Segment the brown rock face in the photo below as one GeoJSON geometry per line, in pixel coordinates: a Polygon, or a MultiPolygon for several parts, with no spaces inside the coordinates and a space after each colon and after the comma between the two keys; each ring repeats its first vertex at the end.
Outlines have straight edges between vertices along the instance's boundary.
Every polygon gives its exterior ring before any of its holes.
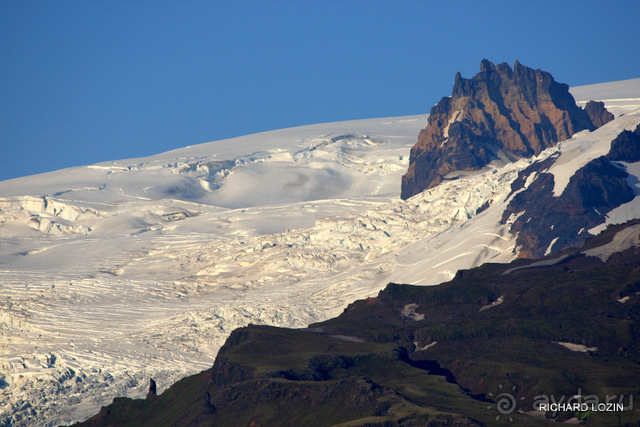
{"type": "Polygon", "coordinates": [[[501,154],[511,158],[534,155],[584,129],[596,129],[586,111],[578,107],[566,84],[557,83],[548,72],[530,69],[516,61],[513,69],[505,63],[496,66],[486,59],[481,62],[480,73],[470,79],[463,78],[457,72],[451,97],[445,97],[431,109],[427,128],[421,131],[416,144],[411,151],[409,169],[403,177],[401,198],[405,199],[437,185],[453,170],[479,170],[501,154]]]}
{"type": "Polygon", "coordinates": [[[592,122],[596,128],[598,128],[614,119],[614,115],[607,110],[604,105],[604,102],[590,100],[585,106],[585,110],[588,114],[592,122]]]}

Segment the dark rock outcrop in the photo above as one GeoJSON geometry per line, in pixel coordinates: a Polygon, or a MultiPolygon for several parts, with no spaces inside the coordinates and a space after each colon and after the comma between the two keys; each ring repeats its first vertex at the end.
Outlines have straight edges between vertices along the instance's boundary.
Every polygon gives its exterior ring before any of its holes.
{"type": "Polygon", "coordinates": [[[521,213],[511,226],[510,232],[517,235],[516,244],[519,248],[519,258],[537,258],[554,253],[563,248],[578,246],[592,235],[587,231],[604,222],[608,212],[624,203],[631,201],[636,196],[626,181],[627,173],[613,165],[602,156],[593,160],[576,172],[561,195],[556,198],[553,193],[554,177],[549,173],[540,173],[527,189],[517,194],[512,200],[503,214],[502,223],[506,223],[509,217],[521,213]]]}
{"type": "Polygon", "coordinates": [[[640,161],[640,125],[638,125],[634,131],[622,131],[612,142],[610,150],[606,157],[610,160],[615,161],[635,162],[640,161]]]}
{"type": "Polygon", "coordinates": [[[155,399],[157,396],[157,386],[155,381],[151,377],[150,382],[148,392],[146,399],[155,399]]]}
{"type": "Polygon", "coordinates": [[[589,116],[594,126],[598,128],[607,123],[614,120],[614,115],[607,110],[604,105],[604,102],[590,100],[585,106],[585,110],[589,116]]]}
{"type": "Polygon", "coordinates": [[[609,212],[623,204],[629,202],[635,197],[635,193],[627,181],[628,174],[621,165],[614,164],[610,161],[625,161],[634,162],[640,160],[640,125],[634,132],[624,131],[613,140],[609,154],[594,159],[575,172],[560,195],[554,195],[554,176],[550,173],[545,172],[558,158],[556,154],[540,162],[536,162],[521,172],[512,185],[512,193],[522,190],[512,198],[503,214],[501,223],[506,224],[513,216],[517,217],[510,227],[510,233],[517,234],[516,245],[520,248],[519,256],[523,258],[537,258],[557,252],[565,248],[580,246],[591,235],[588,230],[604,223],[609,212]],[[522,191],[525,181],[533,174],[537,175],[527,188],[522,191]]]}
{"type": "Polygon", "coordinates": [[[421,131],[416,144],[411,151],[409,169],[403,177],[401,198],[405,199],[441,183],[450,172],[461,170],[478,170],[500,156],[515,158],[534,155],[582,130],[596,128],[587,112],[577,106],[566,84],[557,83],[548,72],[530,69],[516,61],[513,69],[505,63],[495,65],[486,59],[481,62],[481,71],[471,79],[462,78],[457,72],[451,97],[442,98],[431,110],[427,127],[421,131]]]}

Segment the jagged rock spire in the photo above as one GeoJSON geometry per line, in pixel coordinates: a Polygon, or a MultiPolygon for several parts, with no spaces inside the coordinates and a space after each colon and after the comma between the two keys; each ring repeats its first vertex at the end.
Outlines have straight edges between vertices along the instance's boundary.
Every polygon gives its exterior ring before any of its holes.
{"type": "Polygon", "coordinates": [[[405,199],[439,184],[445,176],[455,171],[480,169],[499,156],[522,157],[534,155],[584,129],[596,129],[591,119],[585,110],[578,107],[566,84],[557,83],[548,72],[529,68],[516,61],[513,70],[506,62],[496,65],[484,58],[480,64],[480,73],[470,79],[465,79],[457,72],[451,97],[444,98],[432,108],[426,128],[421,131],[416,144],[411,151],[409,169],[403,178],[401,198],[405,199]]]}
{"type": "Polygon", "coordinates": [[[146,399],[155,399],[157,396],[157,387],[156,382],[152,379],[154,378],[150,378],[150,383],[147,396],[146,395],[146,399]]]}

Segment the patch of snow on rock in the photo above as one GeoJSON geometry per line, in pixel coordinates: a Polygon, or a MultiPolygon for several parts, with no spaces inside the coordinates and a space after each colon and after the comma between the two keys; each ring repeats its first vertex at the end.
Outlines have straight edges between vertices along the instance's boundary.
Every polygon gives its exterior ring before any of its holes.
{"type": "Polygon", "coordinates": [[[419,321],[424,320],[424,314],[420,314],[416,312],[417,308],[418,308],[418,304],[413,303],[411,304],[407,304],[402,310],[401,314],[402,316],[410,319],[415,321],[419,321]]]}
{"type": "Polygon", "coordinates": [[[572,351],[579,352],[595,352],[597,351],[597,347],[588,347],[584,345],[566,342],[558,342],[554,341],[552,342],[560,345],[572,351]]]}
{"type": "Polygon", "coordinates": [[[583,252],[585,255],[599,258],[601,261],[606,262],[612,254],[628,248],[634,247],[640,245],[640,225],[627,227],[617,233],[616,234],[610,243],[587,250],[583,252]]]}

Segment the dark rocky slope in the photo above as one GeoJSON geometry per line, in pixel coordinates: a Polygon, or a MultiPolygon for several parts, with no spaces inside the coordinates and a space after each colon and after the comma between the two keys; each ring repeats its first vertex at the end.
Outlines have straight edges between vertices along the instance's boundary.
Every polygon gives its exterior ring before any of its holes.
{"type": "Polygon", "coordinates": [[[300,331],[253,325],[233,332],[222,349],[212,369],[180,381],[159,396],[145,400],[118,399],[81,425],[93,426],[102,425],[313,425],[385,426],[398,425],[538,425],[577,417],[587,425],[636,425],[640,420],[640,400],[640,247],[621,248],[600,258],[585,255],[584,250],[610,247],[617,233],[640,235],[640,221],[611,228],[587,242],[585,248],[568,250],[542,262],[521,259],[507,265],[490,264],[460,273],[451,282],[431,287],[391,284],[376,297],[351,304],[341,316],[300,331]],[[571,411],[541,412],[534,410],[541,403],[568,398],[580,394],[591,403],[609,398],[625,408],[614,412],[571,411]]]}
{"type": "Polygon", "coordinates": [[[634,163],[640,161],[640,125],[638,125],[634,131],[623,131],[612,141],[610,151],[606,156],[608,160],[634,163]]]}
{"type": "Polygon", "coordinates": [[[517,244],[520,248],[519,256],[526,258],[538,258],[563,249],[582,245],[587,238],[591,237],[589,230],[605,222],[608,213],[623,204],[631,201],[636,195],[627,181],[629,175],[625,170],[625,166],[616,162],[636,162],[640,160],[640,125],[633,131],[624,131],[613,140],[608,154],[594,159],[578,170],[571,178],[567,186],[559,196],[553,195],[554,176],[546,171],[557,158],[555,154],[543,161],[536,162],[521,172],[512,185],[512,193],[518,192],[511,200],[502,217],[503,225],[513,215],[519,215],[510,228],[510,232],[517,235],[517,244]],[[534,180],[526,189],[522,190],[526,181],[532,174],[536,174],[534,180]]]}
{"type": "Polygon", "coordinates": [[[605,107],[604,102],[591,100],[586,104],[584,108],[593,124],[597,128],[598,128],[611,121],[614,119],[614,115],[608,111],[605,107]]]}
{"type": "Polygon", "coordinates": [[[466,79],[457,74],[451,97],[442,98],[431,110],[427,127],[421,131],[416,144],[411,151],[409,168],[403,178],[401,196],[405,199],[437,185],[449,174],[455,171],[480,169],[499,156],[511,158],[534,155],[584,129],[594,130],[596,126],[591,119],[601,124],[612,118],[601,104],[594,103],[589,105],[589,110],[585,111],[577,106],[566,84],[557,83],[548,72],[530,69],[516,61],[512,70],[505,62],[496,66],[486,59],[481,62],[480,73],[470,79],[466,79]]]}

